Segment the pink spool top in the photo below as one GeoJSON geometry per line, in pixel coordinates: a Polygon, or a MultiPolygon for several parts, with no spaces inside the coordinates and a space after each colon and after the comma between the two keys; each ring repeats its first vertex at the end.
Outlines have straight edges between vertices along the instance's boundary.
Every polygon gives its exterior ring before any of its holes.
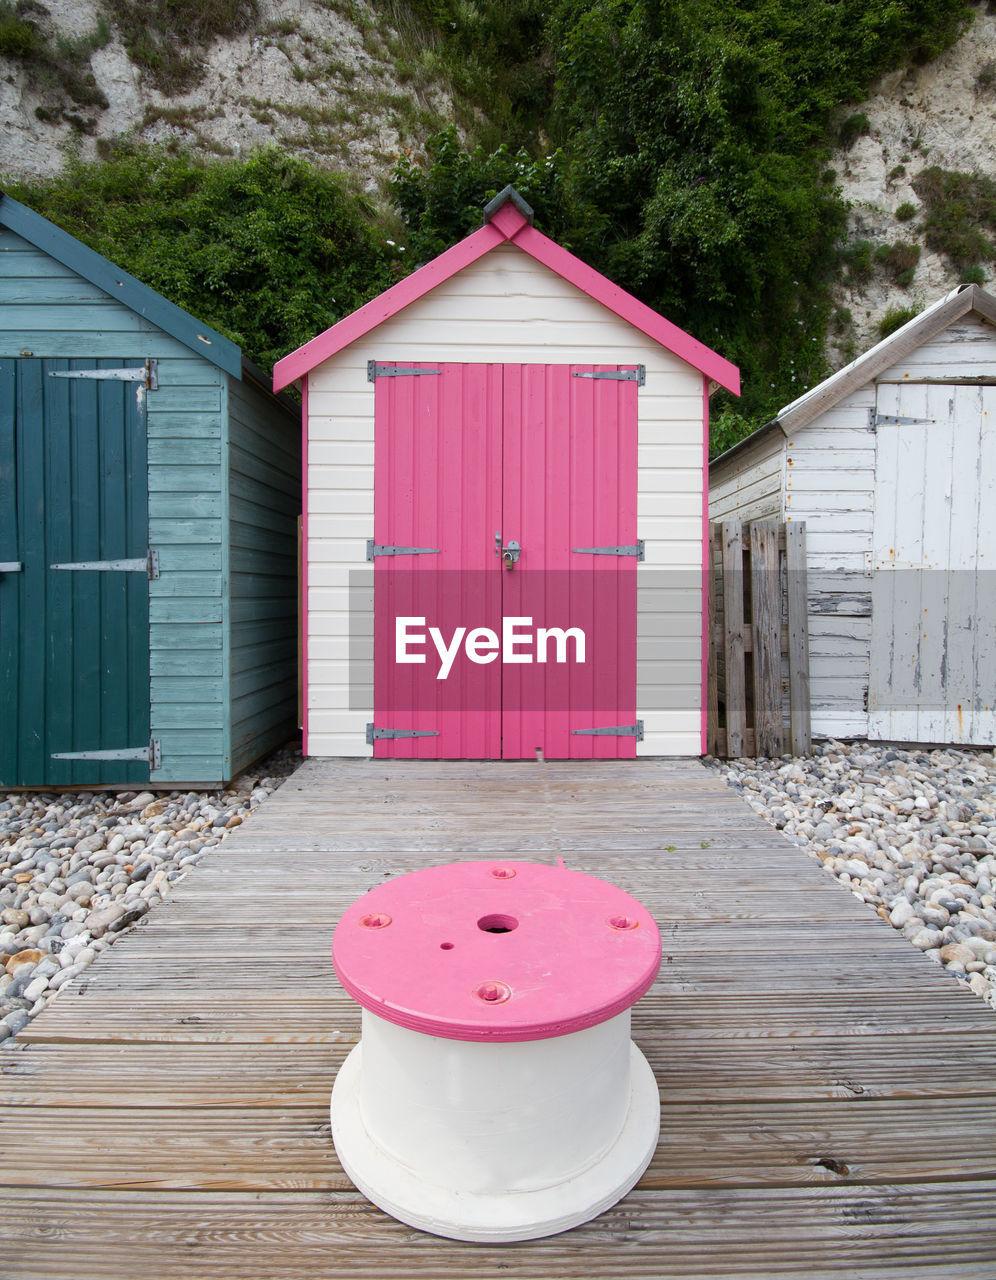
{"type": "Polygon", "coordinates": [[[473,1041],[526,1041],[564,1035],[598,1024],[630,1008],[650,987],[660,967],[660,933],[650,913],[629,894],[599,879],[559,866],[497,860],[458,863],[424,869],[384,882],[346,910],[333,935],[333,963],[342,987],[367,1010],[403,1027],[444,1038],[473,1041]]]}

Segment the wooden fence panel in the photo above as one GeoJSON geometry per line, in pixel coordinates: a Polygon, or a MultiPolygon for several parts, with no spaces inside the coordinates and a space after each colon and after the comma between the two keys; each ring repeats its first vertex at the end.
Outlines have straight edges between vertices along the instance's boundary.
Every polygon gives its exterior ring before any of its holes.
{"type": "Polygon", "coordinates": [[[808,634],[805,523],[726,521],[710,529],[709,616],[707,737],[709,752],[721,757],[776,756],[787,750],[800,755],[811,748],[808,655],[808,634]],[[784,724],[783,694],[788,689],[788,725],[784,724]]]}
{"type": "Polygon", "coordinates": [[[804,522],[790,522],[785,525],[787,594],[790,713],[790,750],[797,755],[810,751],[811,746],[809,662],[808,657],[808,601],[806,563],[806,530],[804,522]]]}
{"type": "Polygon", "coordinates": [[[753,639],[753,677],[755,742],[756,754],[767,757],[781,754],[782,709],[781,704],[781,598],[779,567],[779,524],[769,521],[756,521],[750,525],[751,595],[753,639]]]}
{"type": "Polygon", "coordinates": [[[726,736],[728,752],[732,756],[741,756],[745,749],[746,711],[746,695],[744,615],[743,528],[740,521],[725,521],[722,527],[722,573],[724,613],[724,645],[726,682],[726,736]]]}

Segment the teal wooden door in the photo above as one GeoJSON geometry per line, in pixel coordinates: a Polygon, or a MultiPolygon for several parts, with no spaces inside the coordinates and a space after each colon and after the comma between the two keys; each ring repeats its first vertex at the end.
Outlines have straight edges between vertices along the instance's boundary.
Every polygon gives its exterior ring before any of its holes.
{"type": "Polygon", "coordinates": [[[143,361],[46,359],[0,359],[0,786],[84,786],[148,783],[150,744],[148,505],[145,374],[143,361]]]}

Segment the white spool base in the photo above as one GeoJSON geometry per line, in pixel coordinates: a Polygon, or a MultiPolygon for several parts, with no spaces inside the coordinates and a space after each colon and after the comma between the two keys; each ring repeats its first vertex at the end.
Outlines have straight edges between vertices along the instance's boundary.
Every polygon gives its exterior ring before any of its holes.
{"type": "Polygon", "coordinates": [[[655,1077],[640,1049],[630,1041],[630,1095],[628,1113],[616,1142],[595,1164],[561,1182],[534,1190],[482,1195],[447,1188],[427,1182],[424,1175],[397,1161],[372,1139],[363,1123],[359,1102],[362,1042],[351,1051],[338,1073],[331,1098],[331,1124],[336,1151],[347,1175],[366,1197],[392,1217],[429,1233],[459,1240],[483,1242],[519,1241],[553,1235],[588,1221],[612,1206],[636,1184],[656,1150],[660,1121],[659,1095],[655,1077]]]}

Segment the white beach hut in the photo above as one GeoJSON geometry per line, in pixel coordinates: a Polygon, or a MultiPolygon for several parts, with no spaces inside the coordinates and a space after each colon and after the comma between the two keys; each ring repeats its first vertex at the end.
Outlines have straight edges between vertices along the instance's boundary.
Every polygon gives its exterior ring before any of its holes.
{"type": "Polygon", "coordinates": [[[996,568],[996,299],[975,285],[959,287],[843,369],[783,409],[776,418],[713,462],[710,468],[710,519],[805,521],[807,533],[812,728],[815,735],[929,743],[992,744],[996,735],[996,568]]]}

